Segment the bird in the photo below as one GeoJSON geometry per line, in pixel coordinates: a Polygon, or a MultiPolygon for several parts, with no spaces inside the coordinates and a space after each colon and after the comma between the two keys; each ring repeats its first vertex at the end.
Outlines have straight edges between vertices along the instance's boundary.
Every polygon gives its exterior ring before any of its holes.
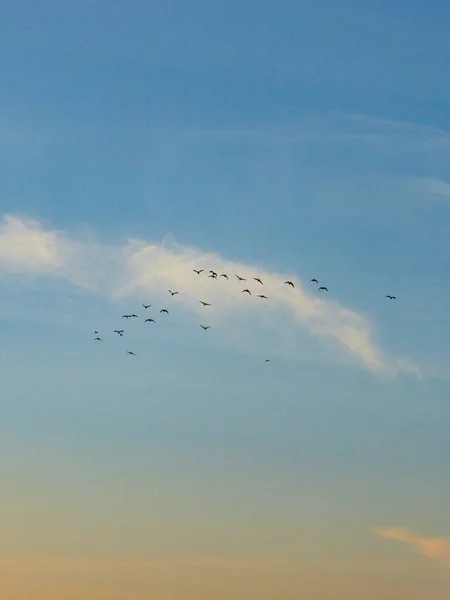
{"type": "Polygon", "coordinates": [[[126,314],[125,314],[121,317],[124,318],[131,318],[132,315],[126,314]]]}
{"type": "Polygon", "coordinates": [[[293,288],[295,287],[293,282],[291,281],[285,281],[285,284],[289,285],[293,288]]]}
{"type": "Polygon", "coordinates": [[[251,295],[251,293],[249,289],[245,289],[240,293],[249,293],[247,294],[251,295]]]}
{"type": "Polygon", "coordinates": [[[134,314],[129,315],[133,318],[138,318],[138,315],[134,314]]]}
{"type": "Polygon", "coordinates": [[[155,324],[155,320],[152,318],[148,318],[143,322],[154,322],[155,324]]]}
{"type": "Polygon", "coordinates": [[[236,274],[237,275],[235,275],[238,280],[241,281],[245,281],[246,279],[242,277],[240,277],[240,276],[236,274]]]}
{"type": "Polygon", "coordinates": [[[94,334],[97,335],[98,333],[98,331],[94,331],[94,334]]]}
{"type": "Polygon", "coordinates": [[[258,295],[257,297],[264,299],[267,299],[267,296],[263,295],[258,295]]]}
{"type": "Polygon", "coordinates": [[[169,314],[169,311],[166,309],[162,309],[161,308],[160,313],[164,313],[169,314]]]}
{"type": "Polygon", "coordinates": [[[196,269],[192,270],[198,274],[198,275],[204,271],[203,269],[198,270],[196,269]]]}
{"type": "Polygon", "coordinates": [[[179,293],[178,291],[174,291],[168,290],[171,295],[173,296],[178,294],[179,293]]]}
{"type": "Polygon", "coordinates": [[[222,277],[228,280],[229,279],[227,275],[228,274],[221,274],[220,277],[222,277]]]}
{"type": "Polygon", "coordinates": [[[396,297],[391,295],[388,295],[385,297],[391,300],[397,299],[396,298],[396,297]]]}
{"type": "Polygon", "coordinates": [[[134,352],[130,351],[126,351],[126,353],[128,353],[130,355],[136,356],[136,354],[134,352]]]}
{"type": "Polygon", "coordinates": [[[95,339],[94,337],[94,341],[103,341],[100,337],[96,337],[95,339]]]}
{"type": "Polygon", "coordinates": [[[217,273],[215,271],[211,270],[210,269],[209,273],[212,274],[212,275],[217,277],[217,273]]]}
{"type": "Polygon", "coordinates": [[[142,307],[143,305],[144,309],[147,309],[151,307],[150,303],[149,305],[142,304],[142,307]]]}
{"type": "Polygon", "coordinates": [[[208,275],[209,278],[213,278],[217,279],[217,274],[211,273],[213,274],[208,275]]]}
{"type": "Polygon", "coordinates": [[[202,301],[198,301],[204,306],[210,306],[210,303],[209,303],[202,301]]]}
{"type": "Polygon", "coordinates": [[[324,286],[322,286],[318,288],[319,292],[321,290],[328,291],[328,288],[324,286]]]}
{"type": "Polygon", "coordinates": [[[266,359],[265,361],[266,363],[271,361],[269,360],[271,359],[266,359]]]}
{"type": "Polygon", "coordinates": [[[124,332],[124,330],[114,330],[114,332],[120,334],[118,335],[122,335],[124,332]]]}
{"type": "Polygon", "coordinates": [[[210,326],[199,325],[201,326],[203,330],[206,330],[210,328],[210,326]]]}
{"type": "Polygon", "coordinates": [[[315,283],[319,284],[318,280],[315,278],[313,278],[309,281],[311,282],[315,282],[315,283]]]}
{"type": "Polygon", "coordinates": [[[256,277],[252,279],[258,282],[262,285],[263,285],[263,283],[261,279],[260,278],[256,278],[256,277]]]}

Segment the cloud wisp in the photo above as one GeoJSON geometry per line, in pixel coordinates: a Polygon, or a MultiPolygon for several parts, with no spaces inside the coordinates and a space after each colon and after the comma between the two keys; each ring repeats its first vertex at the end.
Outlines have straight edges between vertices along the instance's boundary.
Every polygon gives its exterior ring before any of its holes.
{"type": "Polygon", "coordinates": [[[450,565],[450,541],[443,538],[434,538],[421,536],[412,532],[407,529],[395,527],[396,528],[383,528],[375,530],[376,535],[388,539],[406,544],[413,548],[416,553],[446,565],[450,565]]]}
{"type": "Polygon", "coordinates": [[[121,299],[155,297],[167,298],[167,289],[180,290],[177,300],[188,312],[205,315],[205,309],[198,300],[204,300],[214,306],[215,318],[225,327],[227,322],[241,315],[251,323],[256,323],[275,333],[281,322],[288,325],[291,331],[297,327],[326,342],[337,350],[375,372],[394,374],[399,371],[412,371],[405,361],[389,361],[375,340],[369,320],[326,295],[319,295],[308,279],[305,284],[291,273],[279,273],[252,265],[227,260],[219,255],[184,246],[168,239],[159,244],[130,240],[122,246],[76,241],[62,232],[46,229],[39,221],[6,215],[0,227],[0,271],[21,276],[49,276],[61,278],[77,286],[115,301],[121,299]],[[207,277],[210,268],[218,273],[218,280],[207,277]],[[287,279],[295,282],[294,288],[286,284],[287,279]],[[193,269],[204,269],[198,276],[193,269]],[[251,295],[241,291],[246,288],[250,289],[251,295]],[[263,285],[255,281],[255,277],[261,278],[263,285]],[[245,281],[239,281],[236,276],[244,277],[245,281]],[[258,298],[262,294],[268,298],[258,298]]]}

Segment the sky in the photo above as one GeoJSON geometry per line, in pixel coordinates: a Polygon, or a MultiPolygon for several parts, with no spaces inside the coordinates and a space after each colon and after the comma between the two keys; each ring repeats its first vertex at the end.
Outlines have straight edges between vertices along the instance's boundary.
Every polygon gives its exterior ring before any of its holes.
{"type": "Polygon", "coordinates": [[[449,321],[450,151],[449,13],[445,2],[220,1],[19,0],[0,4],[0,378],[1,516],[0,556],[1,600],[223,600],[308,600],[444,600],[450,593],[449,459],[450,375],[449,321]]]}

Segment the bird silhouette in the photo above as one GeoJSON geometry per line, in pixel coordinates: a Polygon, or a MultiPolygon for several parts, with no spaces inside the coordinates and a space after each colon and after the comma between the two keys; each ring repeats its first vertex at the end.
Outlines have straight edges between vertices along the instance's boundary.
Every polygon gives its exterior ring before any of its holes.
{"type": "Polygon", "coordinates": [[[263,295],[258,295],[257,297],[264,299],[267,299],[267,296],[263,295]]]}
{"type": "Polygon", "coordinates": [[[127,354],[131,355],[136,356],[136,354],[134,352],[130,351],[126,351],[127,354]]]}
{"type": "Polygon", "coordinates": [[[195,270],[192,270],[198,274],[202,273],[204,270],[202,269],[198,270],[194,269],[195,270]]]}
{"type": "Polygon", "coordinates": [[[125,319],[131,318],[132,315],[126,314],[125,313],[122,317],[123,318],[127,318],[125,319]]]}
{"type": "Polygon", "coordinates": [[[265,361],[266,363],[271,361],[269,360],[271,359],[266,359],[265,361]]]}
{"type": "Polygon", "coordinates": [[[143,304],[141,305],[145,308],[143,309],[147,309],[151,307],[151,305],[149,304],[147,305],[143,304]]]}
{"type": "Polygon", "coordinates": [[[124,330],[114,330],[114,332],[120,335],[122,335],[124,332],[124,330]]]}
{"type": "Polygon", "coordinates": [[[133,318],[138,318],[138,315],[135,314],[131,314],[130,317],[133,318]]]}
{"type": "Polygon", "coordinates": [[[236,274],[237,275],[235,275],[238,280],[241,281],[245,281],[246,279],[236,274]]]}
{"type": "Polygon", "coordinates": [[[94,334],[97,335],[98,333],[98,331],[94,331],[94,334]]]}
{"type": "Polygon", "coordinates": [[[212,278],[217,279],[217,274],[211,273],[213,274],[208,275],[209,278],[212,278]]]}
{"type": "Polygon", "coordinates": [[[397,299],[396,298],[396,297],[391,295],[388,295],[385,297],[391,300],[397,299]]]}
{"type": "Polygon", "coordinates": [[[210,326],[199,325],[201,326],[203,330],[206,330],[210,328],[210,326]]]}
{"type": "Polygon", "coordinates": [[[222,277],[228,280],[229,279],[227,275],[228,274],[221,274],[220,277],[222,277]]]}
{"type": "Polygon", "coordinates": [[[328,288],[324,286],[322,286],[318,288],[319,292],[321,290],[328,291],[328,288]]]}
{"type": "Polygon", "coordinates": [[[309,281],[311,282],[315,282],[315,283],[319,284],[318,280],[315,278],[313,278],[309,281]]]}
{"type": "Polygon", "coordinates": [[[164,313],[169,314],[169,311],[166,309],[162,309],[161,308],[160,313],[164,313]]]}
{"type": "Polygon", "coordinates": [[[254,280],[258,282],[262,285],[263,285],[263,283],[261,279],[259,278],[253,278],[254,280]]]}
{"type": "Polygon", "coordinates": [[[103,341],[100,337],[96,337],[95,339],[94,337],[94,341],[103,341]]]}
{"type": "Polygon", "coordinates": [[[217,277],[217,272],[216,272],[212,270],[210,270],[209,273],[214,276],[217,277]]]}
{"type": "Polygon", "coordinates": [[[178,294],[179,293],[178,291],[174,291],[168,290],[171,295],[173,296],[178,294]]]}
{"type": "Polygon", "coordinates": [[[148,318],[143,322],[151,322],[155,323],[155,320],[152,318],[148,318]]]}
{"type": "Polygon", "coordinates": [[[251,293],[249,289],[245,289],[240,293],[249,293],[247,294],[251,295],[251,293]]]}
{"type": "Polygon", "coordinates": [[[209,303],[202,301],[198,301],[204,306],[210,306],[210,303],[209,303]]]}
{"type": "Polygon", "coordinates": [[[291,281],[285,281],[285,284],[289,285],[293,288],[295,287],[293,282],[291,281]]]}

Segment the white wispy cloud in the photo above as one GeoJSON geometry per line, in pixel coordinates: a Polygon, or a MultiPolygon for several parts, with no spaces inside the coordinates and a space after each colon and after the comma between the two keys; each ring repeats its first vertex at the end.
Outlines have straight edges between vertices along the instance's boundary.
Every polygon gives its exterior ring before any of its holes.
{"type": "Polygon", "coordinates": [[[113,301],[123,298],[167,298],[169,289],[180,291],[176,301],[189,312],[205,315],[205,310],[198,301],[202,299],[214,305],[215,316],[225,325],[237,315],[245,316],[247,322],[258,323],[268,330],[276,331],[282,322],[292,330],[301,328],[374,371],[391,374],[400,371],[418,374],[414,368],[405,361],[390,361],[375,340],[370,320],[326,296],[319,296],[312,290],[308,279],[306,284],[290,273],[279,273],[251,265],[228,260],[217,254],[203,252],[199,249],[183,246],[169,239],[159,244],[131,240],[122,246],[101,244],[93,241],[77,241],[60,232],[45,228],[39,221],[7,215],[0,226],[0,267],[3,272],[29,276],[49,275],[62,278],[75,285],[104,296],[113,301]],[[209,269],[228,274],[228,282],[224,277],[214,281],[206,276],[209,269]],[[285,280],[295,280],[295,288],[286,285],[285,280]],[[243,288],[250,288],[252,296],[242,293],[243,288]],[[245,282],[237,282],[236,273],[245,278],[245,282]],[[196,275],[192,269],[204,269],[204,273],[196,275]],[[254,277],[262,278],[264,286],[255,281],[254,277]],[[269,299],[258,298],[257,294],[265,294],[269,299]]]}
{"type": "Polygon", "coordinates": [[[403,528],[395,527],[393,528],[383,528],[375,530],[376,535],[385,538],[407,544],[413,548],[418,554],[447,565],[450,565],[450,541],[443,538],[435,538],[422,536],[403,528]]]}

